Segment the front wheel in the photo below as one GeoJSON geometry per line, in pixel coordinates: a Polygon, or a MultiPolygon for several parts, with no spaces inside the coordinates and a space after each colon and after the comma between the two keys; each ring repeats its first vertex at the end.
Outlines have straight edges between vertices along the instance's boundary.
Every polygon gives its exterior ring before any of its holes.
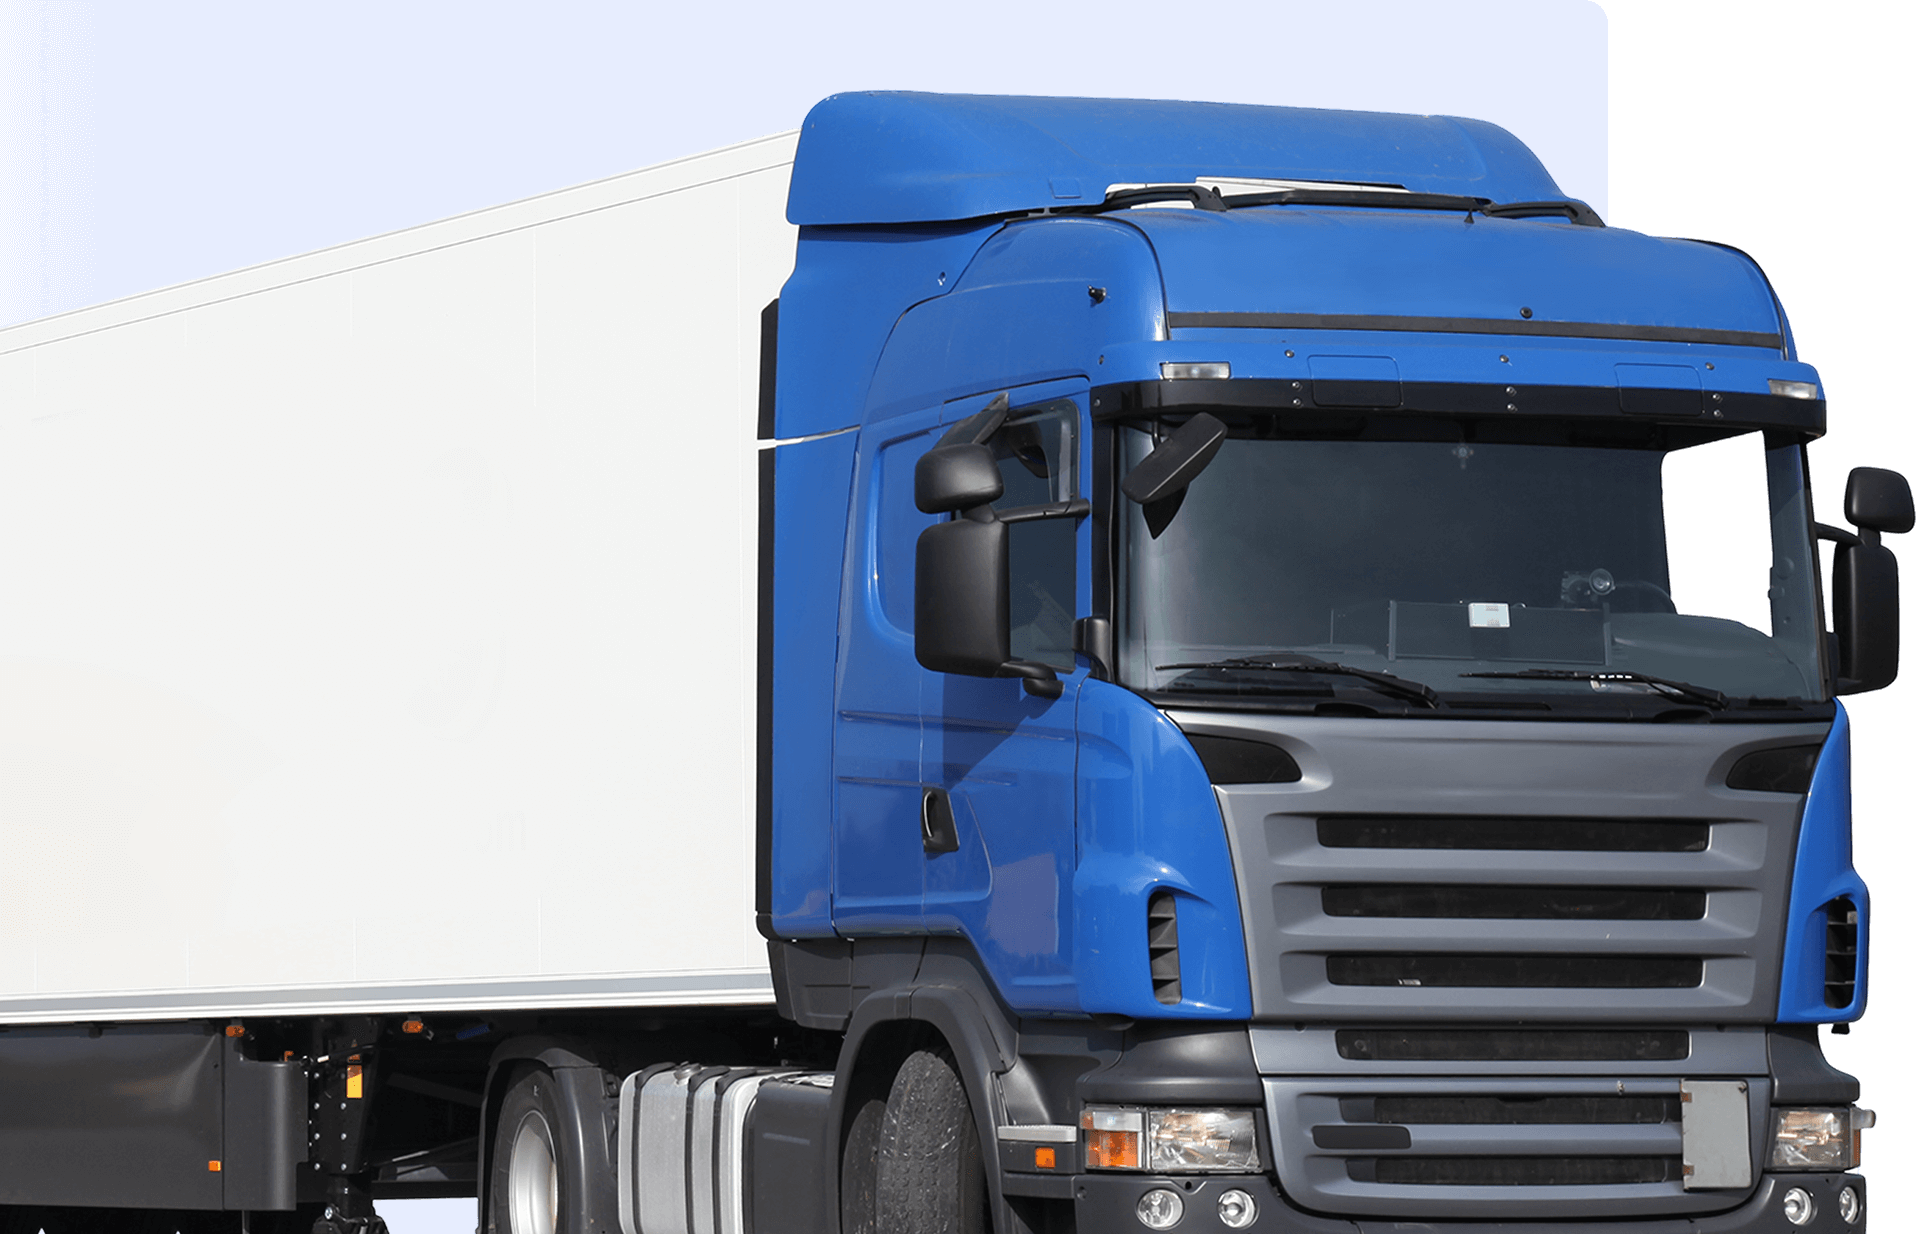
{"type": "Polygon", "coordinates": [[[875,1228],[888,1234],[987,1234],[991,1230],[986,1179],[979,1138],[967,1095],[952,1056],[946,1049],[916,1051],[900,1066],[890,1091],[879,1131],[875,1178],[875,1228]]]}
{"type": "Polygon", "coordinates": [[[498,1122],[490,1174],[491,1224],[496,1234],[554,1234],[563,1229],[563,1210],[568,1198],[562,1192],[558,1133],[561,1119],[553,1075],[543,1069],[527,1069],[513,1081],[504,1098],[498,1122]]]}

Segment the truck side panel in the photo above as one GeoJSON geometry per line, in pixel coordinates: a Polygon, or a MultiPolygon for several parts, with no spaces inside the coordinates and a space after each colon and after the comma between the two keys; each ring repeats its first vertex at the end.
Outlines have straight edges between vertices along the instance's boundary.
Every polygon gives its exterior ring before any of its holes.
{"type": "Polygon", "coordinates": [[[0,913],[0,1021],[161,1018],[168,1016],[761,1001],[769,998],[764,952],[752,929],[756,416],[761,314],[793,260],[794,230],[780,221],[793,138],[784,136],[449,221],[0,332],[0,764],[0,807],[15,892],[0,913]],[[569,868],[618,891],[582,896],[569,868]]]}

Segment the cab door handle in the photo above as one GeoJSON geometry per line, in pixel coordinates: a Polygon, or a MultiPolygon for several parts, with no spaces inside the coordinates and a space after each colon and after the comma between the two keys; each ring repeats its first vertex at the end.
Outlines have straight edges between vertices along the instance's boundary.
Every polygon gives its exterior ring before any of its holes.
{"type": "Polygon", "coordinates": [[[939,787],[926,786],[923,793],[921,808],[921,828],[924,852],[934,854],[957,852],[959,847],[958,836],[948,792],[939,787]]]}

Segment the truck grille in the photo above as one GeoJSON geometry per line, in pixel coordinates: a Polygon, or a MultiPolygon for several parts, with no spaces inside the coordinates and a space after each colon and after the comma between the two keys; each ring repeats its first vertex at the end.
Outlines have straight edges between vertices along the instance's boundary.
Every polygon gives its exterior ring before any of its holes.
{"type": "Polygon", "coordinates": [[[1479,1186],[1558,1186],[1647,1184],[1681,1179],[1680,1156],[1606,1159],[1561,1157],[1465,1158],[1446,1157],[1377,1159],[1351,1159],[1348,1163],[1349,1176],[1353,1181],[1400,1185],[1479,1186]]]}
{"type": "Polygon", "coordinates": [[[1342,885],[1323,888],[1321,909],[1330,917],[1453,918],[1527,920],[1699,920],[1706,914],[1706,892],[1698,890],[1615,888],[1415,885],[1342,885]]]}
{"type": "MultiPolygon", "coordinates": [[[[1756,745],[1820,739],[1827,725],[1660,726],[1467,721],[1435,723],[1349,718],[1179,714],[1183,730],[1280,742],[1294,751],[1303,776],[1293,783],[1216,785],[1237,868],[1257,1020],[1312,1022],[1467,1022],[1762,1023],[1772,1017],[1777,1001],[1787,890],[1801,808],[1798,796],[1726,789],[1726,769],[1756,745]]],[[[1835,979],[1843,979],[1852,932],[1838,915],[1831,923],[1835,979]]]]}
{"type": "Polygon", "coordinates": [[[1470,1062],[1675,1061],[1689,1058],[1690,1042],[1686,1029],[1448,1029],[1340,1029],[1335,1032],[1335,1045],[1340,1059],[1371,1062],[1470,1062]]]}
{"type": "Polygon", "coordinates": [[[1462,817],[1417,816],[1413,817],[1339,817],[1318,819],[1317,834],[1322,847],[1337,848],[1519,851],[1683,853],[1704,851],[1708,846],[1709,826],[1699,821],[1658,821],[1570,818],[1462,817]]]}
{"type": "MultiPolygon", "coordinates": [[[[1745,1193],[1690,1191],[1684,1187],[1681,1100],[1676,1079],[1651,1076],[1629,1079],[1468,1075],[1433,1078],[1400,1076],[1266,1080],[1283,1190],[1303,1206],[1333,1213],[1386,1216],[1416,1214],[1437,1218],[1494,1217],[1546,1219],[1581,1217],[1601,1206],[1622,1217],[1718,1211],[1746,1200],[1745,1193]]],[[[1758,1153],[1764,1100],[1752,1108],[1758,1153]]]]}
{"type": "Polygon", "coordinates": [[[1329,956],[1326,961],[1329,982],[1336,985],[1466,988],[1512,988],[1565,989],[1570,988],[1645,989],[1690,988],[1701,984],[1703,961],[1692,957],[1476,955],[1416,954],[1397,955],[1357,954],[1329,956]]]}

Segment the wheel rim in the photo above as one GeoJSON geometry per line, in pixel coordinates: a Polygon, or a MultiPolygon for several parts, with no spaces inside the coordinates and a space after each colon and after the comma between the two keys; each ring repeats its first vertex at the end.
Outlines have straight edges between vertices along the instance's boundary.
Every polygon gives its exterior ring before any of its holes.
{"type": "Polygon", "coordinates": [[[554,1234],[558,1221],[558,1178],[552,1146],[552,1135],[544,1119],[538,1112],[530,1112],[521,1122],[510,1149],[508,1191],[512,1234],[554,1234]]]}

